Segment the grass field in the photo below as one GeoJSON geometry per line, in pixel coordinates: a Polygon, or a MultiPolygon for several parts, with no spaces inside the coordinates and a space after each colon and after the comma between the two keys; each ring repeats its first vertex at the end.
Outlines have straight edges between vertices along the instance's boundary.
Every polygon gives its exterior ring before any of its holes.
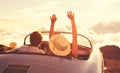
{"type": "Polygon", "coordinates": [[[120,60],[115,60],[105,59],[105,65],[107,68],[105,72],[106,73],[120,73],[120,60]]]}
{"type": "Polygon", "coordinates": [[[106,67],[105,73],[120,73],[120,47],[119,47],[115,45],[105,45],[107,46],[100,47],[100,49],[103,54],[104,59],[105,63],[105,67],[106,67]]]}

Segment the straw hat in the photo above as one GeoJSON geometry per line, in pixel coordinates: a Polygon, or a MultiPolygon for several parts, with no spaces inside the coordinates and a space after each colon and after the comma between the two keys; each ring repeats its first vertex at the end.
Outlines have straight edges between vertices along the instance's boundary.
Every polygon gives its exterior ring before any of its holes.
{"type": "Polygon", "coordinates": [[[69,41],[63,36],[59,34],[56,34],[52,36],[49,41],[49,47],[53,54],[60,56],[67,56],[71,51],[71,49],[69,41]]]}

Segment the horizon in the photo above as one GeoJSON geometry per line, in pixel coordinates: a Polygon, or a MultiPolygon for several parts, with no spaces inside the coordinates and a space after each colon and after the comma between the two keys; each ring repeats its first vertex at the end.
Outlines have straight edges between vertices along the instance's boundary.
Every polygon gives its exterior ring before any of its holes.
{"type": "Polygon", "coordinates": [[[30,33],[35,30],[49,30],[50,24],[50,17],[52,14],[56,14],[57,18],[56,24],[55,26],[55,30],[70,31],[71,31],[71,25],[70,21],[67,17],[67,11],[71,11],[74,12],[77,29],[77,32],[86,36],[93,42],[94,46],[94,47],[98,47],[108,45],[115,45],[120,47],[120,37],[119,39],[120,33],[120,8],[120,1],[118,0],[110,0],[112,1],[106,0],[78,0],[74,1],[74,0],[67,1],[61,0],[62,1],[56,0],[49,0],[51,1],[43,0],[42,1],[36,0],[20,0],[22,1],[14,0],[0,0],[0,32],[1,32],[0,36],[0,40],[1,40],[0,44],[4,44],[7,45],[11,42],[17,42],[21,43],[23,42],[23,38],[25,35],[30,33]]]}

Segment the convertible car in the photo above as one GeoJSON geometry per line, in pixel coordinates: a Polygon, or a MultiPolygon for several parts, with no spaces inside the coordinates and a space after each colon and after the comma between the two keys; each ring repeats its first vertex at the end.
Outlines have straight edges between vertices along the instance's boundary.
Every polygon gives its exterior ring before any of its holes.
{"type": "MultiPolygon", "coordinates": [[[[19,53],[17,48],[8,50],[4,52],[2,51],[0,55],[0,73],[104,73],[104,69],[103,71],[104,66],[104,62],[102,54],[98,48],[93,48],[91,41],[86,37],[80,34],[77,34],[77,38],[78,46],[79,53],[77,58],[72,57],[71,55],[69,56],[64,56],[64,57],[53,55],[48,53],[44,54],[32,53],[28,53],[22,52],[24,53],[19,53]]],[[[43,35],[43,40],[44,40],[40,48],[46,49],[46,52],[48,52],[49,48],[48,44],[49,36],[49,31],[42,31],[43,35]]],[[[70,44],[72,41],[72,33],[70,32],[61,32],[59,31],[54,33],[59,34],[60,34],[64,35],[68,40],[69,38],[70,44]]],[[[28,40],[29,35],[29,33],[24,39],[24,44],[22,45],[29,45],[29,38],[28,40]]]]}

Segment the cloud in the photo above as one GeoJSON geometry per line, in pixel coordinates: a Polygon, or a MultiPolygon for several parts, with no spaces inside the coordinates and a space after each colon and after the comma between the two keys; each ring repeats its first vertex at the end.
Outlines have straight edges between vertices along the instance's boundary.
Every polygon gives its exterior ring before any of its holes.
{"type": "Polygon", "coordinates": [[[110,33],[98,34],[94,31],[91,29],[87,29],[85,30],[77,31],[81,34],[82,34],[90,39],[93,45],[93,46],[98,48],[102,46],[109,45],[115,45],[120,46],[120,40],[119,35],[120,37],[120,32],[116,33],[110,33]]]}
{"type": "Polygon", "coordinates": [[[100,34],[105,33],[116,33],[120,32],[120,22],[119,21],[117,22],[104,23],[98,23],[98,24],[91,27],[90,29],[93,29],[96,33],[100,34]]]}
{"type": "MultiPolygon", "coordinates": [[[[23,7],[24,9],[21,8],[22,10],[15,11],[11,14],[0,19],[0,32],[1,30],[2,34],[0,34],[0,40],[7,43],[12,40],[18,40],[19,42],[23,42],[23,37],[27,34],[35,30],[41,30],[39,31],[45,30],[49,30],[50,26],[50,21],[49,16],[54,13],[57,15],[58,19],[55,26],[55,30],[62,31],[71,31],[71,24],[69,20],[66,15],[66,11],[69,10],[73,10],[75,14],[76,24],[78,32],[79,33],[84,35],[88,37],[92,41],[94,45],[99,45],[97,46],[108,44],[116,44],[118,45],[120,38],[119,40],[120,32],[120,24],[119,19],[117,22],[103,23],[99,23],[98,22],[104,21],[109,20],[107,21],[115,20],[120,18],[119,13],[119,8],[118,8],[120,5],[118,2],[116,6],[115,2],[112,6],[112,3],[114,2],[107,1],[101,0],[103,1],[94,0],[90,1],[86,0],[73,1],[75,0],[67,1],[63,0],[59,1],[54,0],[50,1],[46,1],[41,3],[37,5],[32,7],[33,6],[27,7],[29,6],[23,7]],[[96,2],[98,3],[93,3],[96,2]],[[87,28],[90,27],[89,29],[87,28]],[[104,1],[104,5],[103,3],[104,1]],[[103,18],[104,16],[104,20],[103,18]],[[9,39],[6,39],[7,38],[9,39]]],[[[31,2],[30,6],[32,4],[31,2]]]]}
{"type": "Polygon", "coordinates": [[[93,38],[95,43],[94,46],[99,46],[99,47],[107,45],[115,45],[120,46],[120,40],[119,35],[120,37],[120,32],[118,33],[111,33],[99,35],[98,36],[97,35],[98,39],[97,38],[93,38]],[[98,41],[101,39],[101,42],[98,41]]]}

